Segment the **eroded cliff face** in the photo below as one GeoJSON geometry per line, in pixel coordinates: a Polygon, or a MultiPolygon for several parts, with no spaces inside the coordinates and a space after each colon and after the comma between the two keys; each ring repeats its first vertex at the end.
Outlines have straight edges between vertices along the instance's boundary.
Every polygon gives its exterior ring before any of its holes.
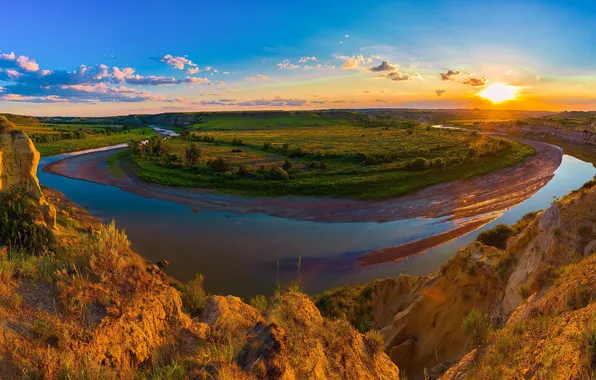
{"type": "Polygon", "coordinates": [[[40,155],[27,135],[14,129],[10,122],[6,121],[8,125],[6,129],[0,133],[0,191],[6,190],[12,186],[17,185],[24,187],[29,193],[37,199],[41,199],[42,194],[36,173],[40,155]]]}
{"type": "Polygon", "coordinates": [[[54,227],[56,222],[56,209],[44,199],[42,193],[36,173],[37,171],[40,155],[33,143],[26,134],[20,131],[16,130],[14,124],[7,120],[4,116],[0,116],[0,191],[5,191],[14,186],[22,186],[34,199],[38,201],[45,221],[50,227],[54,227]]]}
{"type": "Polygon", "coordinates": [[[434,379],[448,367],[454,365],[445,378],[491,378],[490,372],[524,377],[524,373],[498,370],[498,365],[507,368],[504,357],[499,357],[503,362],[495,364],[503,348],[499,339],[519,340],[524,327],[528,329],[526,341],[507,349],[524,351],[525,358],[545,357],[552,354],[548,350],[558,344],[564,344],[572,361],[566,361],[564,352],[556,356],[559,363],[534,359],[525,362],[531,376],[525,378],[539,377],[546,365],[553,373],[568,374],[573,378],[587,374],[579,358],[587,355],[581,344],[582,329],[589,324],[589,310],[594,310],[590,301],[596,298],[596,267],[593,253],[596,252],[596,186],[591,182],[537,214],[520,233],[509,239],[505,251],[476,242],[461,250],[435,276],[418,278],[405,276],[377,282],[372,296],[375,321],[385,338],[385,350],[396,364],[412,378],[422,378],[425,367],[434,379]],[[476,350],[466,355],[480,344],[462,331],[462,322],[473,309],[487,317],[494,335],[484,337],[487,341],[476,350]],[[575,289],[581,289],[580,295],[574,295],[575,289]]]}

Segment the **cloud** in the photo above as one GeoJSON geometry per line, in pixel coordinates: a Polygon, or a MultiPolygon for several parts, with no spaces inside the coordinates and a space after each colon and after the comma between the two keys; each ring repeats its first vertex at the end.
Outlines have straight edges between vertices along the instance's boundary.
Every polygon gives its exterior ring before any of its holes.
{"type": "Polygon", "coordinates": [[[3,53],[0,53],[0,60],[11,61],[15,61],[16,59],[14,52],[12,52],[7,54],[3,53]]]}
{"type": "Polygon", "coordinates": [[[305,63],[309,61],[317,61],[317,58],[313,56],[312,57],[304,56],[306,57],[301,57],[299,60],[300,63],[305,63]]]}
{"type": "Polygon", "coordinates": [[[388,61],[386,60],[381,62],[381,64],[377,66],[373,66],[368,69],[372,72],[390,71],[394,71],[398,69],[397,65],[392,64],[388,61]]]}
{"type": "Polygon", "coordinates": [[[455,80],[455,76],[456,77],[460,75],[460,72],[456,70],[449,70],[445,73],[442,73],[440,74],[441,80],[445,81],[450,80],[455,80]]]}
{"type": "Polygon", "coordinates": [[[281,69],[295,69],[300,67],[300,66],[290,63],[292,62],[288,59],[284,59],[282,62],[277,64],[278,68],[281,69]]]}
{"type": "Polygon", "coordinates": [[[132,68],[123,68],[121,69],[117,67],[113,67],[112,70],[112,75],[116,83],[120,83],[124,81],[127,77],[131,77],[134,73],[136,71],[132,68]]]}
{"type": "Polygon", "coordinates": [[[443,95],[446,91],[447,90],[435,90],[436,95],[439,97],[443,95]]]}
{"type": "Polygon", "coordinates": [[[187,58],[178,56],[178,57],[168,54],[159,59],[159,61],[164,62],[169,65],[176,69],[180,70],[184,70],[185,66],[196,67],[197,67],[197,65],[187,58]]]}
{"type": "Polygon", "coordinates": [[[470,76],[467,79],[462,82],[461,83],[476,87],[485,86],[488,81],[489,80],[485,77],[479,78],[474,78],[470,76]]]}
{"type": "Polygon", "coordinates": [[[410,74],[406,72],[401,72],[397,70],[396,71],[390,72],[385,76],[386,78],[391,80],[394,81],[401,81],[410,80],[414,78],[419,78],[420,76],[418,73],[410,74]]]}
{"type": "Polygon", "coordinates": [[[18,67],[26,71],[34,72],[39,70],[39,66],[34,59],[30,59],[29,57],[23,56],[19,56],[16,60],[18,67]]]}
{"type": "Polygon", "coordinates": [[[256,79],[267,80],[270,79],[267,76],[259,74],[257,74],[253,76],[248,76],[244,78],[250,80],[256,79]]]}
{"type": "Polygon", "coordinates": [[[186,71],[187,74],[195,74],[199,72],[199,68],[197,67],[190,67],[192,68],[188,68],[186,71]]]}
{"type": "Polygon", "coordinates": [[[349,57],[343,56],[337,57],[340,59],[344,59],[345,61],[341,68],[342,69],[355,69],[359,68],[360,65],[373,62],[371,58],[365,58],[361,55],[357,56],[355,56],[349,57]]]}
{"type": "Polygon", "coordinates": [[[442,81],[446,81],[450,80],[459,82],[460,83],[476,87],[483,86],[489,81],[486,77],[478,78],[474,78],[471,74],[467,73],[463,73],[457,70],[448,70],[447,72],[439,74],[442,81]],[[457,80],[462,77],[464,79],[457,80]]]}
{"type": "Polygon", "coordinates": [[[347,33],[345,36],[345,38],[349,38],[350,37],[347,33]]]}

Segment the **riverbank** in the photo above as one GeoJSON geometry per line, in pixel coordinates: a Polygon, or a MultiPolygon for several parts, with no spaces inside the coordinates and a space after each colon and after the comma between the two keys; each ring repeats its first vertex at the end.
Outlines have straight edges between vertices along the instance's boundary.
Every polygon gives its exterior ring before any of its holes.
{"type": "Polygon", "coordinates": [[[430,187],[416,193],[390,200],[376,201],[313,197],[248,198],[214,193],[214,190],[164,186],[141,180],[135,176],[130,164],[124,164],[122,175],[114,175],[104,163],[119,150],[69,157],[45,166],[44,171],[67,177],[118,187],[123,190],[142,196],[182,204],[198,210],[221,211],[242,214],[264,214],[285,218],[324,222],[383,222],[414,218],[438,218],[447,217],[452,221],[510,208],[528,198],[548,182],[561,163],[562,150],[552,145],[535,141],[521,140],[536,149],[536,155],[530,157],[524,162],[515,166],[498,170],[489,174],[430,187]]]}

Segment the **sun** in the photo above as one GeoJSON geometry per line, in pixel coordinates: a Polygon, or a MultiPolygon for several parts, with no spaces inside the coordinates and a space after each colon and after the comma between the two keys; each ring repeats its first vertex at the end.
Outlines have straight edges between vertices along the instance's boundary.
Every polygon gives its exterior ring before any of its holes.
{"type": "Polygon", "coordinates": [[[507,83],[496,83],[491,85],[476,95],[489,100],[494,103],[499,103],[505,101],[511,100],[515,100],[520,91],[519,87],[514,86],[507,83]]]}

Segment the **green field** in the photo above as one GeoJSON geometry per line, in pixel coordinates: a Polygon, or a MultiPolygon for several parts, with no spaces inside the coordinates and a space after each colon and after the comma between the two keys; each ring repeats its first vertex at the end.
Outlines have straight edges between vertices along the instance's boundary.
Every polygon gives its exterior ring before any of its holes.
{"type": "Polygon", "coordinates": [[[226,193],[253,196],[308,195],[381,199],[403,195],[436,184],[479,175],[521,162],[536,151],[529,146],[467,131],[451,131],[434,129],[422,124],[412,128],[390,127],[362,127],[349,120],[323,119],[316,125],[312,124],[312,116],[305,117],[292,128],[288,123],[291,115],[269,119],[268,125],[258,125],[263,120],[249,122],[243,117],[237,119],[236,130],[227,117],[217,123],[208,121],[199,125],[217,125],[220,130],[216,131],[211,128],[198,130],[197,125],[191,127],[189,136],[162,141],[153,141],[150,146],[161,145],[161,148],[145,147],[130,154],[131,158],[138,168],[137,175],[145,180],[166,185],[218,189],[226,193]],[[185,152],[193,142],[200,149],[201,154],[198,164],[191,169],[185,159],[185,152]],[[286,160],[292,165],[284,171],[281,170],[286,160]],[[416,159],[422,166],[415,168],[411,165],[416,159]],[[220,159],[220,166],[213,167],[215,159],[220,159]]]}

